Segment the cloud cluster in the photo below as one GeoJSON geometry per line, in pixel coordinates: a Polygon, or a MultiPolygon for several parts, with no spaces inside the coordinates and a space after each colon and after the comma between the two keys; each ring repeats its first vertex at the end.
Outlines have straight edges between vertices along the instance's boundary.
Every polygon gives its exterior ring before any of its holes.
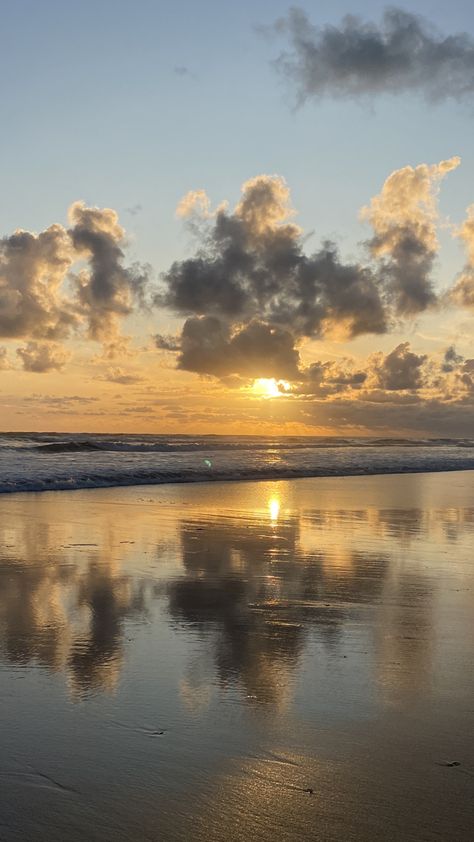
{"type": "Polygon", "coordinates": [[[371,353],[365,361],[349,358],[333,361],[318,361],[300,370],[299,382],[295,383],[292,389],[292,396],[316,396],[320,398],[354,395],[377,402],[401,400],[392,393],[401,393],[402,402],[407,400],[406,393],[417,394],[425,400],[435,399],[448,402],[468,396],[474,397],[474,360],[463,358],[452,345],[442,355],[436,354],[431,355],[415,353],[408,342],[402,342],[388,353],[379,352],[371,353]]]}
{"type": "Polygon", "coordinates": [[[432,102],[450,99],[472,98],[474,91],[474,41],[466,32],[447,36],[436,31],[430,23],[410,12],[391,7],[384,12],[381,23],[365,22],[353,15],[346,15],[338,26],[328,25],[321,27],[313,26],[304,11],[293,7],[286,17],[278,21],[273,29],[289,41],[289,50],[284,51],[276,61],[277,68],[295,87],[299,102],[331,96],[337,98],[367,99],[386,94],[394,95],[409,92],[420,94],[432,102]]]}
{"type": "Polygon", "coordinates": [[[431,388],[433,380],[433,365],[438,369],[441,363],[429,361],[427,356],[413,352],[408,341],[400,344],[387,354],[380,352],[373,353],[364,361],[356,361],[350,358],[334,361],[318,361],[301,370],[299,380],[292,391],[295,395],[315,395],[319,397],[335,396],[353,392],[376,393],[382,390],[386,392],[416,391],[423,388],[431,388]]]}
{"type": "Polygon", "coordinates": [[[413,317],[438,303],[431,275],[438,247],[436,230],[438,186],[442,178],[461,163],[458,157],[430,166],[405,167],[391,174],[376,197],[362,211],[362,216],[374,231],[359,261],[344,262],[334,243],[326,241],[311,255],[306,254],[304,232],[293,220],[294,213],[287,184],[280,176],[261,175],[244,183],[241,198],[232,211],[225,202],[214,211],[204,190],[190,191],[178,205],[178,216],[185,219],[196,242],[195,255],[174,263],[162,277],[162,289],[154,301],[186,318],[180,338],[156,336],[157,347],[178,353],[178,367],[213,376],[294,377],[299,365],[298,343],[305,338],[325,338],[350,339],[363,334],[381,334],[389,331],[397,319],[413,317]]]}
{"type": "MultiPolygon", "coordinates": [[[[80,201],[71,206],[69,213],[70,228],[55,223],[38,234],[19,229],[9,236],[0,239],[0,336],[9,339],[26,339],[32,342],[50,342],[63,340],[78,332],[105,344],[117,342],[121,320],[130,313],[135,305],[143,302],[148,271],[136,266],[126,267],[124,261],[125,232],[119,224],[116,212],[109,209],[88,208],[80,201]],[[79,270],[72,272],[77,264],[79,270]]],[[[31,366],[32,353],[28,350],[21,354],[26,367],[31,366]]],[[[41,352],[40,357],[46,359],[49,355],[41,352]]],[[[58,360],[57,348],[53,359],[58,360]]],[[[39,356],[36,348],[32,356],[39,356]]]]}
{"type": "Polygon", "coordinates": [[[303,249],[304,239],[302,230],[290,220],[294,213],[290,201],[289,189],[282,177],[262,175],[247,181],[242,188],[242,198],[231,213],[224,204],[214,213],[210,213],[210,204],[203,190],[190,193],[179,205],[179,215],[190,217],[192,232],[198,239],[196,256],[175,262],[163,276],[165,290],[156,301],[182,315],[213,316],[229,323],[243,323],[256,319],[292,332],[296,336],[323,336],[335,331],[348,337],[353,337],[366,332],[383,333],[387,327],[382,297],[376,279],[367,267],[341,261],[335,244],[327,242],[313,255],[307,256],[303,249]]]}
{"type": "MultiPolygon", "coordinates": [[[[214,210],[205,190],[190,191],[178,205],[177,215],[184,220],[195,242],[193,255],[175,262],[161,276],[161,286],[151,292],[148,268],[125,263],[126,235],[114,210],[93,208],[76,201],[69,210],[69,227],[56,224],[37,234],[20,230],[0,240],[0,338],[27,342],[16,351],[25,369],[31,371],[61,370],[69,356],[61,343],[76,336],[102,343],[101,362],[131,355],[127,337],[121,333],[122,321],[136,309],[146,307],[150,297],[155,308],[171,311],[183,321],[177,336],[155,335],[155,347],[175,354],[178,368],[228,381],[270,377],[298,382],[307,380],[300,358],[301,345],[308,339],[351,339],[366,334],[383,334],[440,303],[474,308],[474,205],[456,234],[465,244],[469,261],[451,291],[440,298],[434,287],[432,274],[437,254],[437,197],[440,181],[460,164],[458,157],[432,165],[407,166],[393,172],[360,215],[373,229],[356,258],[345,260],[334,243],[327,240],[309,253],[306,234],[296,223],[288,185],[279,175],[260,175],[243,183],[240,199],[232,209],[225,201],[214,210]]],[[[392,361],[402,368],[402,372],[386,370],[381,389],[394,390],[412,351],[401,345],[392,361]]],[[[107,379],[123,384],[138,382],[136,373],[114,368],[107,379]]],[[[325,366],[308,378],[316,384],[321,376],[324,389],[340,389],[344,381],[329,383],[325,366]]],[[[368,380],[366,371],[359,384],[368,380]]]]}

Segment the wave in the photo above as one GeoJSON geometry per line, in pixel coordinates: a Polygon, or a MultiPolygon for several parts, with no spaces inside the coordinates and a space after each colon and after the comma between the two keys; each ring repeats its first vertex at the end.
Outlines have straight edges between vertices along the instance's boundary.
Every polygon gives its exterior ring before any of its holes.
{"type": "Polygon", "coordinates": [[[105,449],[98,443],[93,441],[67,441],[65,442],[55,442],[36,445],[29,448],[31,450],[41,453],[65,453],[86,452],[105,449]]]}
{"type": "Polygon", "coordinates": [[[165,439],[154,437],[151,441],[135,440],[133,436],[114,439],[99,436],[92,438],[82,438],[58,440],[42,440],[37,437],[21,440],[16,444],[3,444],[2,449],[34,451],[44,455],[66,453],[76,453],[96,451],[124,453],[185,453],[215,451],[246,451],[289,450],[347,448],[439,447],[444,446],[474,448],[474,439],[450,439],[446,438],[428,439],[372,438],[356,438],[352,439],[331,437],[307,438],[241,438],[231,439],[215,437],[165,439]]]}
{"type": "Polygon", "coordinates": [[[285,467],[263,466],[248,468],[196,470],[189,469],[184,472],[179,470],[167,469],[142,470],[138,472],[111,471],[102,474],[89,472],[78,473],[74,476],[58,475],[43,477],[21,477],[0,481],[0,493],[37,492],[87,489],[132,486],[212,482],[261,481],[332,477],[384,475],[414,473],[427,473],[474,470],[474,456],[463,460],[446,458],[442,461],[426,457],[413,462],[395,462],[389,463],[375,462],[369,465],[355,464],[340,466],[336,465],[321,467],[285,467]]]}

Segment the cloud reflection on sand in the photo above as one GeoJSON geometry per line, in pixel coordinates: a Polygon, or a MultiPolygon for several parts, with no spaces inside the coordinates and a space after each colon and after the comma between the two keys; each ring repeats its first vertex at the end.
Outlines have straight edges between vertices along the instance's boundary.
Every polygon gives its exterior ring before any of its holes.
{"type": "Polygon", "coordinates": [[[53,497],[64,508],[64,518],[54,518],[54,499],[42,495],[36,518],[28,519],[21,508],[0,531],[0,649],[3,662],[25,666],[31,663],[65,675],[72,698],[116,689],[124,663],[128,627],[166,618],[177,634],[205,642],[205,649],[193,647],[180,680],[180,698],[190,709],[207,707],[215,690],[237,692],[246,703],[287,707],[292,701],[300,665],[309,647],[320,646],[335,659],[344,657],[347,635],[369,626],[364,645],[383,692],[420,691],[431,672],[434,603],[437,589],[426,558],[416,554],[405,564],[402,555],[428,537],[446,547],[461,541],[474,522],[474,509],[423,510],[419,508],[341,508],[322,499],[320,507],[290,505],[285,496],[286,483],[258,487],[258,502],[243,512],[204,503],[185,512],[181,506],[133,506],[133,518],[119,520],[113,506],[99,508],[90,524],[81,520],[79,507],[77,524],[70,521],[72,497],[53,497]]]}
{"type": "Polygon", "coordinates": [[[72,695],[79,697],[90,692],[115,689],[119,677],[123,659],[124,620],[146,614],[146,606],[141,582],[121,573],[121,564],[112,557],[106,534],[100,546],[69,543],[66,534],[62,539],[64,543],[58,546],[57,530],[53,536],[45,524],[24,519],[9,527],[7,541],[2,543],[2,558],[0,562],[0,652],[4,661],[21,665],[35,664],[53,671],[64,671],[72,695]]]}

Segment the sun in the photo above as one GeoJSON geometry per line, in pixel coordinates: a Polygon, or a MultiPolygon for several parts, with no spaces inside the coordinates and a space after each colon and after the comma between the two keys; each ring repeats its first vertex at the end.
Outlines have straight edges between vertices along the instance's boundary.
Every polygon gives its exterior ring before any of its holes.
{"type": "Polygon", "coordinates": [[[286,392],[290,391],[290,385],[287,381],[281,380],[277,380],[274,378],[257,378],[252,385],[252,391],[258,395],[265,398],[274,398],[281,397],[286,392]]]}

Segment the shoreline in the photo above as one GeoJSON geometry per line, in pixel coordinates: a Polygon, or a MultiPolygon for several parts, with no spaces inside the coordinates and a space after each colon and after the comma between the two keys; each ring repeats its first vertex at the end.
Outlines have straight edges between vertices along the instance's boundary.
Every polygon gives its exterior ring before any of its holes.
{"type": "Polygon", "coordinates": [[[165,486],[210,485],[227,484],[289,482],[305,480],[334,479],[394,476],[451,474],[460,474],[474,472],[474,465],[455,467],[451,466],[434,468],[427,471],[426,466],[415,467],[411,466],[407,469],[369,470],[349,472],[315,473],[306,474],[300,473],[281,473],[258,476],[246,476],[232,477],[220,476],[196,477],[190,476],[171,479],[167,478],[161,481],[156,479],[130,483],[126,482],[120,483],[81,484],[74,487],[67,485],[51,488],[20,488],[4,489],[0,488],[0,498],[18,494],[40,494],[62,492],[70,492],[138,488],[161,488],[165,486]]]}

